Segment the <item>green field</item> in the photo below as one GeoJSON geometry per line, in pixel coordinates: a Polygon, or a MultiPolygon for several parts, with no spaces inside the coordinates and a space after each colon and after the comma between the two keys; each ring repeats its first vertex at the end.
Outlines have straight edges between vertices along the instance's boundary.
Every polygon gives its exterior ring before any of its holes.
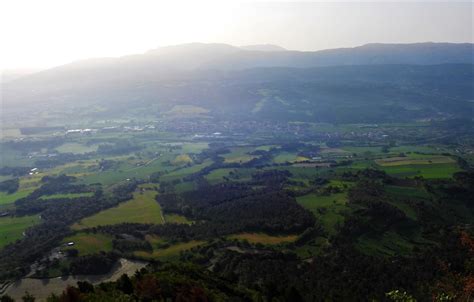
{"type": "Polygon", "coordinates": [[[105,210],[84,219],[72,226],[73,229],[78,230],[95,227],[101,225],[110,225],[127,222],[132,223],[150,223],[159,224],[163,223],[161,208],[155,199],[156,191],[146,190],[143,192],[135,192],[132,200],[122,203],[116,207],[105,210]]]}
{"type": "Polygon", "coordinates": [[[415,245],[405,238],[394,232],[387,232],[380,236],[373,237],[366,235],[361,236],[357,241],[356,248],[362,252],[369,255],[379,254],[386,255],[396,255],[410,253],[415,245]]]}
{"type": "Polygon", "coordinates": [[[38,215],[33,216],[13,217],[0,217],[0,248],[2,248],[6,245],[15,241],[22,238],[23,232],[29,227],[39,223],[40,219],[38,215]]]}
{"type": "Polygon", "coordinates": [[[386,185],[385,187],[385,191],[390,194],[397,197],[406,197],[410,198],[411,197],[424,199],[429,198],[430,195],[424,188],[420,187],[407,187],[390,185],[386,185]]]}
{"type": "Polygon", "coordinates": [[[205,178],[209,183],[214,184],[225,181],[224,180],[223,177],[228,177],[230,172],[236,169],[228,168],[223,168],[221,169],[215,169],[205,176],[205,178]]]}
{"type": "Polygon", "coordinates": [[[128,179],[135,177],[138,178],[145,178],[155,172],[169,170],[173,169],[173,167],[164,165],[167,160],[171,161],[176,157],[172,154],[170,154],[159,158],[148,160],[141,164],[137,162],[130,161],[125,158],[110,158],[119,162],[119,167],[105,171],[95,171],[92,173],[85,173],[80,179],[81,182],[86,184],[99,183],[105,185],[109,185],[128,179]]]}
{"type": "Polygon", "coordinates": [[[185,217],[181,215],[173,214],[165,214],[164,217],[166,223],[170,223],[185,224],[191,224],[192,222],[185,217]]]}
{"type": "Polygon", "coordinates": [[[220,169],[216,169],[212,171],[208,174],[205,177],[207,181],[212,184],[220,183],[225,181],[224,177],[230,178],[229,179],[234,182],[244,181],[248,181],[252,178],[252,174],[256,171],[254,168],[241,168],[237,169],[233,168],[222,168],[220,169]]]}
{"type": "Polygon", "coordinates": [[[325,230],[331,235],[336,233],[336,229],[337,225],[344,222],[344,217],[341,213],[349,209],[346,205],[347,195],[346,193],[338,193],[327,196],[319,196],[315,194],[310,194],[303,196],[297,198],[297,201],[300,205],[309,210],[315,215],[322,224],[325,230]]]}
{"type": "Polygon", "coordinates": [[[184,177],[184,176],[198,172],[202,169],[212,164],[212,160],[207,160],[203,162],[204,163],[194,165],[190,167],[182,168],[164,175],[159,179],[166,181],[167,181],[184,177]]]}
{"type": "Polygon", "coordinates": [[[78,143],[66,143],[56,148],[57,151],[61,153],[86,154],[85,153],[93,152],[97,151],[98,147],[98,145],[86,145],[78,143]]]}
{"type": "Polygon", "coordinates": [[[33,191],[35,190],[31,189],[24,189],[26,190],[21,190],[16,192],[12,194],[9,194],[5,192],[0,192],[0,205],[5,205],[14,203],[17,200],[21,198],[23,198],[27,196],[33,191]]]}
{"type": "Polygon", "coordinates": [[[190,181],[188,182],[181,182],[174,187],[176,191],[176,192],[181,193],[187,191],[193,190],[196,189],[196,185],[194,182],[190,181]]]}
{"type": "Polygon", "coordinates": [[[68,237],[63,240],[63,243],[74,242],[74,245],[70,247],[65,247],[64,250],[71,249],[77,249],[80,256],[97,253],[101,251],[107,252],[112,250],[112,237],[99,233],[90,233],[80,232],[72,236],[68,237]]]}
{"type": "Polygon", "coordinates": [[[398,177],[410,177],[421,176],[425,178],[434,179],[451,178],[454,173],[461,171],[461,170],[457,165],[452,163],[438,164],[434,164],[410,165],[388,166],[381,166],[380,169],[384,171],[388,174],[398,177]]]}
{"type": "Polygon", "coordinates": [[[280,153],[274,157],[274,162],[277,163],[291,163],[304,161],[309,160],[308,158],[299,156],[296,153],[282,152],[280,153]]]}
{"type": "Polygon", "coordinates": [[[73,193],[61,194],[47,195],[41,196],[41,199],[46,199],[44,200],[50,199],[69,198],[88,197],[94,196],[92,195],[95,193],[91,192],[85,192],[83,193],[73,193]]]}
{"type": "Polygon", "coordinates": [[[182,144],[182,147],[181,152],[186,153],[199,153],[208,148],[208,143],[203,143],[199,142],[201,143],[186,143],[182,144]]]}
{"type": "Polygon", "coordinates": [[[225,164],[226,163],[244,163],[249,161],[257,157],[258,156],[251,155],[247,153],[254,151],[256,149],[252,147],[237,147],[231,149],[231,152],[223,155],[225,164]]]}
{"type": "Polygon", "coordinates": [[[393,166],[410,165],[424,165],[439,164],[456,163],[451,157],[443,156],[410,156],[408,157],[391,157],[380,159],[374,161],[379,165],[385,167],[393,166]]]}

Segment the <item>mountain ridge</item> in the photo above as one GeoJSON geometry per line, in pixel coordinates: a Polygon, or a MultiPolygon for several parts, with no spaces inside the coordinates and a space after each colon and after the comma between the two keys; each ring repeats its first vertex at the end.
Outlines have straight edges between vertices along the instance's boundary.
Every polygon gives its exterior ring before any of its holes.
{"type": "Polygon", "coordinates": [[[287,50],[276,45],[266,44],[261,44],[238,47],[221,43],[189,43],[160,47],[141,54],[134,54],[117,57],[91,58],[77,61],[43,70],[39,72],[44,74],[52,70],[73,68],[77,69],[84,65],[91,67],[107,64],[127,64],[141,62],[158,64],[168,68],[183,69],[207,68],[214,69],[242,69],[260,67],[296,67],[300,68],[326,66],[349,65],[400,64],[431,65],[449,63],[463,63],[474,64],[474,43],[466,43],[422,42],[420,43],[394,44],[388,43],[371,43],[349,48],[339,48],[310,51],[287,50]],[[252,49],[246,49],[246,47],[257,48],[264,46],[278,47],[284,50],[274,51],[267,51],[252,49]],[[171,66],[175,64],[184,65],[187,61],[191,61],[188,66],[171,66]],[[169,60],[167,65],[161,62],[169,60]]]}

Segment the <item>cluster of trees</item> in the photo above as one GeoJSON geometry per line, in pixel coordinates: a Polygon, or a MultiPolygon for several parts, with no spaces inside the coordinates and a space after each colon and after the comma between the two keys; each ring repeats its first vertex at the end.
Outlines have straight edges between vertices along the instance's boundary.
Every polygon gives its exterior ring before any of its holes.
{"type": "Polygon", "coordinates": [[[262,294],[265,301],[326,301],[353,301],[364,300],[386,301],[390,292],[404,292],[420,301],[462,301],[467,301],[474,293],[472,263],[474,252],[474,233],[461,229],[446,230],[439,245],[415,253],[408,257],[381,257],[366,255],[346,243],[336,241],[325,251],[313,257],[311,261],[301,262],[294,253],[268,249],[263,252],[245,253],[223,248],[236,243],[222,242],[200,247],[183,255],[182,260],[206,266],[212,263],[212,272],[234,284],[254,290],[262,294]],[[448,297],[448,300],[443,300],[439,298],[448,297]]]}
{"type": "Polygon", "coordinates": [[[42,151],[40,150],[45,149],[53,149],[59,146],[65,142],[65,139],[61,137],[53,137],[45,139],[40,140],[32,139],[21,140],[13,141],[9,141],[2,144],[19,152],[25,155],[29,153],[42,151]]]}
{"type": "Polygon", "coordinates": [[[129,238],[125,239],[115,239],[112,241],[113,247],[116,250],[121,252],[122,253],[127,253],[137,251],[147,251],[152,252],[153,248],[149,242],[142,239],[129,238]]]}
{"type": "Polygon", "coordinates": [[[116,263],[118,259],[118,255],[114,253],[101,253],[89,255],[73,258],[69,266],[69,272],[74,275],[92,275],[105,274],[109,272],[116,263]]]}
{"type": "MultiPolygon", "coordinates": [[[[202,186],[194,191],[185,192],[181,194],[173,193],[156,196],[165,211],[178,213],[197,221],[206,221],[210,225],[216,223],[225,229],[238,229],[242,231],[264,231],[272,233],[283,232],[300,232],[314,224],[315,220],[312,214],[303,208],[291,197],[283,191],[277,190],[270,186],[260,190],[256,190],[245,184],[225,183],[212,186],[202,186]]],[[[271,171],[262,173],[262,184],[273,186],[288,175],[282,171],[271,171]]]]}
{"type": "Polygon", "coordinates": [[[0,175],[8,176],[9,175],[16,177],[23,176],[27,174],[28,174],[31,169],[31,167],[15,167],[5,166],[0,168],[0,175]]]}
{"type": "Polygon", "coordinates": [[[17,191],[19,187],[19,179],[18,178],[7,180],[0,182],[0,191],[6,192],[9,194],[11,194],[17,191]]]}
{"type": "MultiPolygon", "coordinates": [[[[16,215],[23,215],[40,214],[42,219],[42,223],[38,225],[28,228],[23,239],[8,245],[0,250],[0,280],[6,280],[24,275],[28,272],[30,264],[43,256],[53,248],[59,245],[62,239],[71,233],[69,226],[73,223],[85,217],[89,216],[107,208],[115,206],[119,203],[130,199],[137,186],[136,182],[131,181],[116,187],[110,195],[98,193],[91,197],[66,198],[62,198],[51,200],[41,200],[39,197],[43,194],[35,193],[35,191],[27,197],[19,200],[15,203],[16,207],[15,212],[16,215]]],[[[74,189],[76,185],[70,183],[72,179],[66,176],[60,176],[58,177],[50,177],[43,179],[44,183],[38,190],[51,194],[64,192],[63,186],[67,188],[70,184],[74,189]],[[56,188],[60,191],[55,192],[50,189],[56,188]],[[44,187],[48,189],[41,189],[44,187]]]]}

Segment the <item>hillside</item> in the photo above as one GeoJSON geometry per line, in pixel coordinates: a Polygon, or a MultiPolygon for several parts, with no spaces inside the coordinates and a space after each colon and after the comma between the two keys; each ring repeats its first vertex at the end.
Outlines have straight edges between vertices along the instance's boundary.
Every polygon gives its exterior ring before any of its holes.
{"type": "Polygon", "coordinates": [[[469,117],[472,111],[474,72],[471,64],[418,65],[367,65],[306,68],[259,68],[226,71],[208,70],[153,72],[148,69],[115,71],[112,77],[108,75],[108,69],[112,70],[113,63],[102,63],[105,68],[92,72],[86,67],[66,73],[60,68],[51,70],[5,86],[4,93],[5,112],[15,113],[15,108],[25,115],[31,114],[20,104],[26,103],[38,105],[29,107],[33,113],[45,109],[40,106],[45,103],[60,111],[72,105],[78,107],[101,106],[109,118],[139,115],[164,116],[175,106],[195,106],[207,112],[210,117],[232,119],[255,119],[289,121],[328,122],[384,122],[469,117]]]}

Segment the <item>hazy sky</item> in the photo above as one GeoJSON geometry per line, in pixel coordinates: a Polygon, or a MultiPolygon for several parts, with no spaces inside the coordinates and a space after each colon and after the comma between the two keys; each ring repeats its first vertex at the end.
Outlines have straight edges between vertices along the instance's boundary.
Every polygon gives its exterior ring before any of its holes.
{"type": "Polygon", "coordinates": [[[391,1],[363,2],[359,1],[343,2],[250,2],[222,1],[94,0],[0,0],[0,69],[11,68],[45,68],[84,58],[123,55],[142,52],[160,46],[191,42],[216,42],[237,45],[272,43],[291,49],[306,50],[356,46],[371,42],[404,43],[431,41],[440,42],[473,42],[473,2],[391,1]]]}

